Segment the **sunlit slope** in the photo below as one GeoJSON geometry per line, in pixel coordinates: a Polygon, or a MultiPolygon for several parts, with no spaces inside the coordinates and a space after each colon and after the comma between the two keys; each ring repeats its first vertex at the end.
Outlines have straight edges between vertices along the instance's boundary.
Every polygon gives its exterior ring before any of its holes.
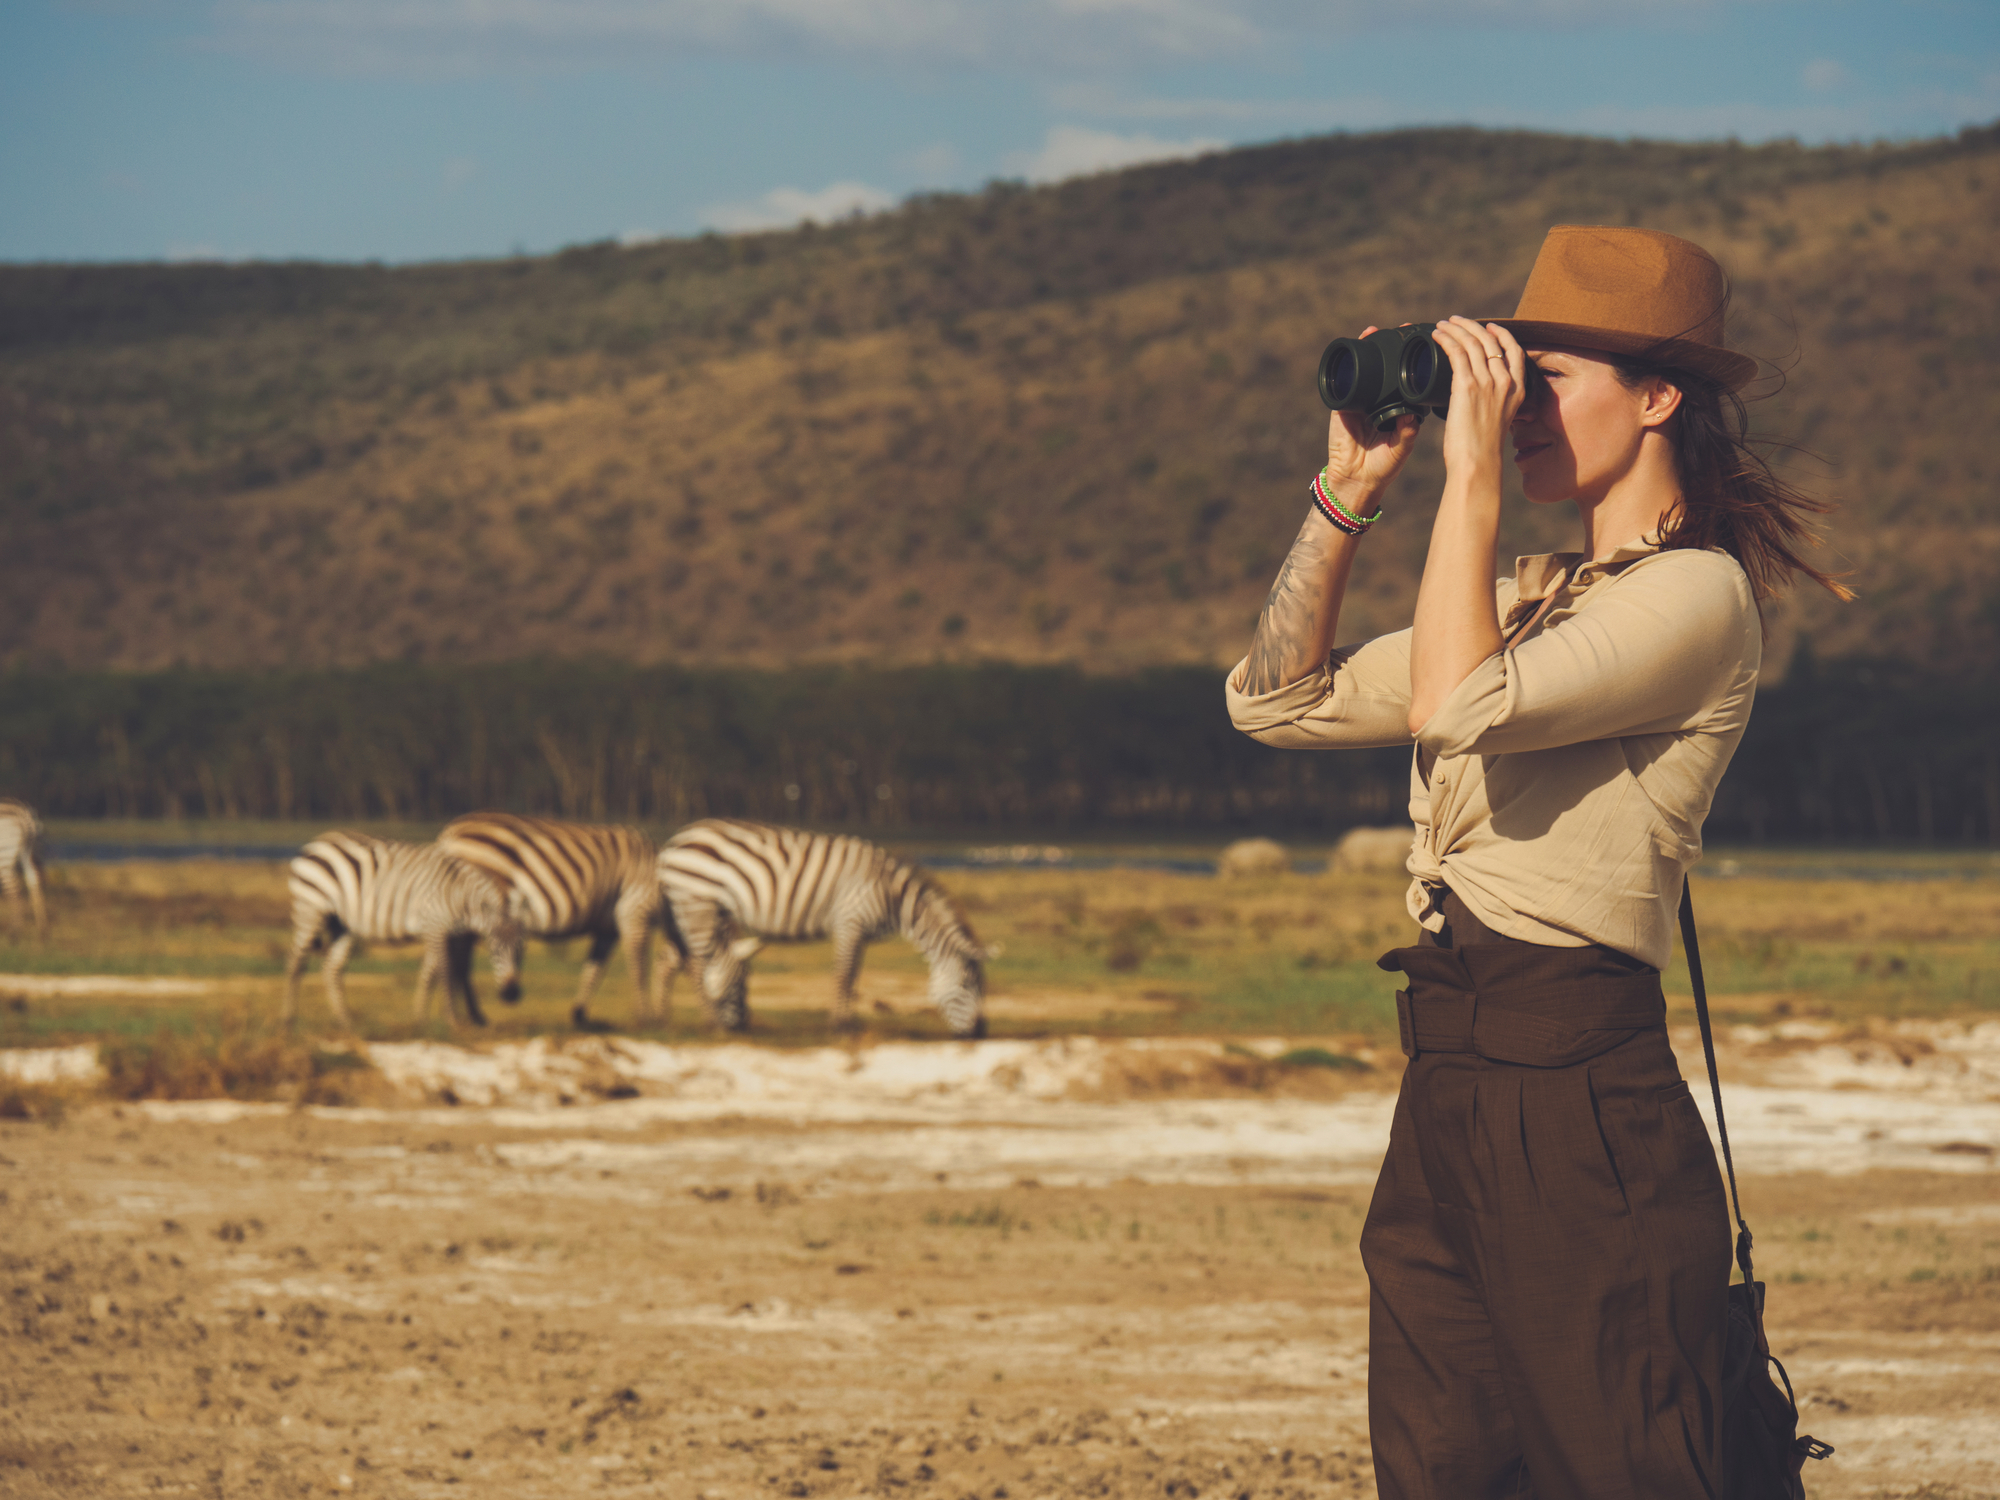
{"type": "MultiPolygon", "coordinates": [[[[415,267],[28,267],[0,270],[1,653],[18,664],[254,666],[607,654],[647,661],[1073,659],[1096,668],[1233,658],[1303,507],[1323,424],[1310,373],[1325,338],[1368,321],[1508,310],[1549,222],[1637,222],[1700,238],[1736,275],[1739,346],[1798,363],[1758,420],[1836,462],[1803,475],[1849,501],[1834,536],[1864,601],[1842,612],[1808,600],[1775,616],[1780,653],[1801,625],[1823,654],[1885,649],[1932,661],[1989,655],[2000,636],[2000,521],[1986,477],[1996,406],[1994,228],[2000,221],[2000,149],[1991,133],[1900,149],[1632,145],[1462,131],[1311,140],[1032,190],[933,199],[830,231],[576,250],[546,259],[415,267]]],[[[1368,551],[1352,632],[1404,624],[1440,470],[1432,434],[1368,551]]],[[[1518,516],[1505,545],[1528,550],[1561,542],[1559,518],[1518,516]]]]}

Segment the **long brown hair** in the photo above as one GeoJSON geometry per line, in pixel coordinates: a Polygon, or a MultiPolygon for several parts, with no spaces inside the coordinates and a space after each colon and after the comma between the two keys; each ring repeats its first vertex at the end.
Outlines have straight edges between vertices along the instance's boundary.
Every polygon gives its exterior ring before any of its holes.
{"type": "Polygon", "coordinates": [[[1839,579],[1809,564],[1800,554],[1820,539],[1810,517],[1831,513],[1836,505],[1809,494],[1779,476],[1748,438],[1749,416],[1742,398],[1699,374],[1666,364],[1608,355],[1621,383],[1631,390],[1653,377],[1681,390],[1682,402],[1665,427],[1674,455],[1682,495],[1663,526],[1661,550],[1722,548],[1740,563],[1759,601],[1781,594],[1800,573],[1845,601],[1855,596],[1839,579]]]}

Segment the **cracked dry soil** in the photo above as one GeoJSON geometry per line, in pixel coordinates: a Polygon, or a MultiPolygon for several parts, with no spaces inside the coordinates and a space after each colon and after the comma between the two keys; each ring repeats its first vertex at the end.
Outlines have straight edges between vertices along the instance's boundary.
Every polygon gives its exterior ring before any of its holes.
{"type": "MultiPolygon", "coordinates": [[[[139,1495],[565,1496],[623,1489],[711,1500],[774,1496],[1013,1500],[1092,1496],[1283,1500],[1374,1494],[1365,1429],[1365,1283],[1353,1248],[1367,1191],[1121,1184],[1087,1188],[853,1190],[759,1177],[757,1147],[787,1127],[729,1122],[648,1128],[650,1141],[726,1137],[740,1153],[696,1182],[668,1171],[513,1165],[493,1148],[535,1132],[291,1116],[206,1124],[96,1108],[55,1125],[0,1121],[0,1493],[24,1497],[139,1495]]],[[[1817,1496],[1991,1496],[1999,1379],[1995,1277],[1850,1275],[1826,1260],[1812,1278],[1773,1290],[1773,1324],[1814,1428],[1843,1445],[1842,1461],[1813,1476],[1817,1496]]],[[[1975,1261],[1995,1233],[1988,1176],[1876,1175],[1747,1183],[1762,1231],[1858,1244],[1875,1218],[1942,1244],[1952,1224],[1975,1261]]]]}

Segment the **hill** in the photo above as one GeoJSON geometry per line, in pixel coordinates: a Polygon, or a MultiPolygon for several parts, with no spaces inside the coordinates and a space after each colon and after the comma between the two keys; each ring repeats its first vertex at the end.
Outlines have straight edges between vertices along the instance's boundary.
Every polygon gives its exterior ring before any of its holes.
{"type": "MultiPolygon", "coordinates": [[[[570,250],[549,257],[404,267],[290,264],[0,267],[0,663],[34,670],[317,667],[600,656],[650,664],[770,666],[811,660],[1072,662],[1097,671],[1233,660],[1304,505],[1324,426],[1310,371],[1326,338],[1369,321],[1509,310],[1550,222],[1642,223],[1698,238],[1734,273],[1737,346],[1797,361],[1781,391],[1757,408],[1760,430],[1797,439],[1833,463],[1805,477],[1848,502],[1831,536],[1863,599],[1845,610],[1807,595],[1773,613],[1779,662],[1802,633],[1825,659],[1863,651],[1938,665],[1990,659],[2000,635],[2000,512],[1987,483],[1996,407],[2000,127],[1896,148],[1683,145],[1457,130],[1326,136],[1032,189],[1005,183],[821,230],[570,250]]],[[[1440,469],[1433,433],[1369,550],[1350,633],[1406,623],[1440,469]]],[[[1506,546],[1533,551],[1565,540],[1561,526],[1515,507],[1506,546]]]]}

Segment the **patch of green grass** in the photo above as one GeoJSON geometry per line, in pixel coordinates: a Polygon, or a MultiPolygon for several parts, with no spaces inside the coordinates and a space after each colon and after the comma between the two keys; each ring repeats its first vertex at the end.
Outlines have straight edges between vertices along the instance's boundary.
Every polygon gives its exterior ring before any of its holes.
{"type": "Polygon", "coordinates": [[[970,1209],[945,1211],[933,1208],[924,1215],[924,1223],[932,1227],[965,1228],[997,1231],[1004,1240],[1018,1232],[1027,1233],[1032,1231],[1032,1223],[1001,1203],[987,1203],[970,1209]]]}
{"type": "Polygon", "coordinates": [[[1339,1071],[1368,1071],[1368,1065],[1353,1056],[1334,1053],[1317,1046],[1290,1049],[1275,1060],[1279,1066],[1320,1068],[1339,1071]]]}
{"type": "Polygon", "coordinates": [[[1188,1034],[1253,1033],[1321,1035],[1333,1032],[1356,1032],[1374,1036],[1395,1031],[1394,982],[1371,962],[1350,962],[1304,970],[1284,958],[1247,955],[1237,963],[1219,959],[1203,967],[1209,972],[1189,976],[1194,1001],[1175,1018],[1175,1030],[1188,1034]]]}

